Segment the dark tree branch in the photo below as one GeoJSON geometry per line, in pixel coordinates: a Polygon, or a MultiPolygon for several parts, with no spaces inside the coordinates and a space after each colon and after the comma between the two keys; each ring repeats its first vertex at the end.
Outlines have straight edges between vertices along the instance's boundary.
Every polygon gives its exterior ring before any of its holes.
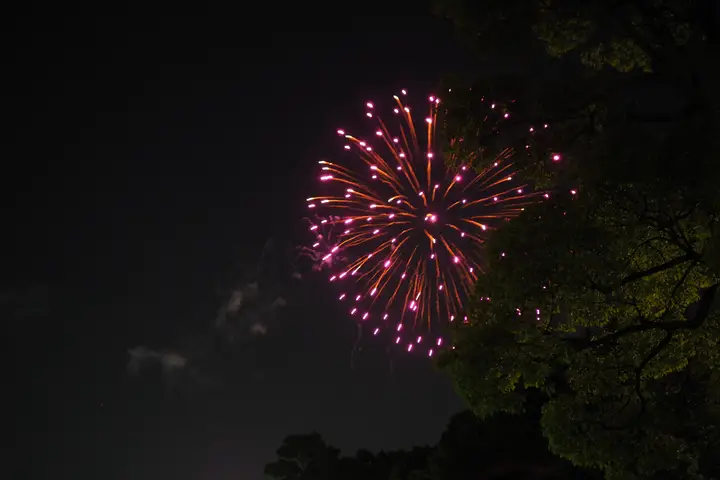
{"type": "Polygon", "coordinates": [[[694,267],[697,266],[697,262],[692,262],[687,268],[679,280],[673,288],[669,297],[669,303],[671,304],[673,299],[682,285],[684,284],[687,278],[694,267]]]}
{"type": "Polygon", "coordinates": [[[614,342],[623,337],[636,333],[644,332],[652,330],[661,330],[667,332],[673,332],[679,330],[693,330],[702,326],[707,318],[709,314],[720,284],[720,282],[708,288],[703,294],[699,302],[699,307],[693,319],[670,322],[647,321],[643,318],[639,318],[640,323],[627,326],[613,333],[599,339],[589,341],[582,345],[581,349],[594,348],[606,344],[614,342]]]}
{"type": "Polygon", "coordinates": [[[646,408],[646,400],[642,394],[641,387],[642,372],[648,364],[670,344],[673,336],[673,331],[666,331],[665,337],[651,350],[635,371],[635,392],[640,402],[641,407],[637,419],[638,420],[644,415],[646,408]]]}
{"type": "Polygon", "coordinates": [[[645,277],[647,277],[675,267],[689,261],[696,259],[698,255],[695,253],[686,253],[686,254],[661,264],[642,271],[635,272],[629,275],[619,282],[618,288],[645,277]]]}

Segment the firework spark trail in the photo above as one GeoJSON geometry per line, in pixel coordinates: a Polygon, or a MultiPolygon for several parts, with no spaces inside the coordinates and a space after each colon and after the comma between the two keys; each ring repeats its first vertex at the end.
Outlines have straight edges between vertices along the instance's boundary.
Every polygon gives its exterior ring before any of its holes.
{"type": "Polygon", "coordinates": [[[338,129],[337,134],[346,141],[344,148],[352,156],[343,164],[322,160],[320,180],[327,193],[307,199],[307,207],[319,214],[309,228],[315,235],[313,247],[314,257],[330,266],[329,280],[342,286],[338,299],[350,303],[349,312],[371,328],[374,335],[389,332],[394,342],[409,351],[422,347],[429,356],[444,345],[436,327],[463,317],[463,301],[469,297],[483,265],[483,243],[489,232],[503,222],[520,214],[525,206],[548,196],[514,180],[513,150],[508,148],[499,153],[489,168],[478,171],[472,167],[476,160],[474,153],[463,159],[453,157],[444,162],[434,150],[439,98],[429,97],[429,113],[424,119],[425,129],[416,128],[409,106],[395,95],[393,113],[400,120],[391,128],[380,118],[372,102],[366,103],[366,117],[376,124],[372,143],[338,129]],[[420,328],[436,337],[423,343],[423,335],[413,331],[420,328]],[[347,262],[332,262],[342,253],[347,262]],[[420,141],[417,131],[426,133],[426,141],[420,141]]]}

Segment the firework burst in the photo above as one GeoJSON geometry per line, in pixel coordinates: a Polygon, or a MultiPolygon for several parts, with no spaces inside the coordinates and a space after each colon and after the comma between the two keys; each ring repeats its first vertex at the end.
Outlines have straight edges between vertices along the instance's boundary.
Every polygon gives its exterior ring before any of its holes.
{"type": "MultiPolygon", "coordinates": [[[[430,95],[428,108],[421,123],[415,123],[403,89],[402,96],[395,96],[391,112],[397,122],[385,123],[372,102],[366,104],[366,117],[373,125],[372,134],[363,139],[341,129],[337,130],[347,156],[342,162],[319,161],[322,194],[307,199],[307,206],[315,215],[308,228],[314,235],[313,245],[305,249],[316,262],[316,270],[328,271],[328,279],[338,287],[338,300],[347,303],[347,310],[375,335],[384,335],[407,351],[423,351],[430,356],[443,346],[442,327],[448,323],[466,321],[464,304],[483,269],[483,243],[491,231],[518,214],[528,205],[548,194],[543,192],[534,192],[515,178],[512,148],[501,151],[486,169],[478,170],[473,166],[481,152],[464,158],[442,158],[435,145],[440,99],[430,95]]],[[[509,114],[498,114],[497,121],[502,121],[509,114]]]]}

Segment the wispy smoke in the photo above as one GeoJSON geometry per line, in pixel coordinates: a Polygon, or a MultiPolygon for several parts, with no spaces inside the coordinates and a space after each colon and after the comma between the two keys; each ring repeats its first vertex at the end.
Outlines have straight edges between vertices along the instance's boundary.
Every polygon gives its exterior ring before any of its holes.
{"type": "Polygon", "coordinates": [[[137,346],[128,350],[127,372],[136,376],[151,367],[160,368],[164,382],[171,387],[179,382],[195,381],[203,376],[199,373],[208,363],[216,364],[229,349],[239,349],[246,348],[257,341],[258,337],[264,337],[280,326],[281,319],[280,312],[289,304],[285,294],[291,293],[302,277],[298,272],[293,272],[291,262],[283,263],[283,256],[269,250],[275,247],[273,243],[268,242],[260,258],[260,262],[251,277],[251,281],[241,283],[227,293],[217,312],[207,333],[193,338],[183,347],[160,349],[154,349],[143,346],[137,346]]]}

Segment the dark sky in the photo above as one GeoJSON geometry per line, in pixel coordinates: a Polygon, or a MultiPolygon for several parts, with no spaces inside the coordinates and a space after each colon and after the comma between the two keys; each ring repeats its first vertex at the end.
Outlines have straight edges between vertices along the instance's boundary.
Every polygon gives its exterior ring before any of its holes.
{"type": "Polygon", "coordinates": [[[32,388],[23,388],[17,418],[24,478],[121,479],[256,479],[285,435],[316,430],[349,453],[358,448],[399,448],[436,441],[450,415],[462,407],[446,380],[423,358],[398,360],[392,373],[382,350],[371,346],[352,371],[349,359],[355,331],[350,319],[335,309],[323,282],[313,282],[284,323],[248,353],[222,367],[226,377],[222,389],[171,398],[159,386],[125,376],[126,349],[142,343],[157,349],[208,330],[221,300],[216,289],[228,289],[269,237],[291,242],[302,238],[301,209],[305,197],[312,193],[315,161],[337,151],[334,129],[361,118],[365,100],[387,98],[402,87],[421,94],[432,93],[442,74],[458,67],[462,59],[448,24],[430,14],[424,2],[364,2],[319,10],[256,5],[246,12],[197,12],[185,17],[145,12],[100,18],[45,12],[16,19],[11,39],[16,55],[5,74],[14,148],[6,149],[2,181],[4,219],[15,227],[4,252],[2,286],[4,290],[46,285],[50,297],[49,317],[11,322],[17,365],[32,388]]]}

